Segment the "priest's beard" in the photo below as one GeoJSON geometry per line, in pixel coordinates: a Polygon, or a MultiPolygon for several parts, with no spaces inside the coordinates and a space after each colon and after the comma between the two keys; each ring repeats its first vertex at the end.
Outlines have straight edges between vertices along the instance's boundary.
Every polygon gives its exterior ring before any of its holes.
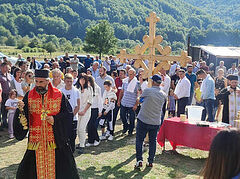
{"type": "Polygon", "coordinates": [[[46,86],[45,88],[40,86],[36,86],[36,90],[39,94],[44,95],[46,93],[47,93],[48,90],[46,86]]]}

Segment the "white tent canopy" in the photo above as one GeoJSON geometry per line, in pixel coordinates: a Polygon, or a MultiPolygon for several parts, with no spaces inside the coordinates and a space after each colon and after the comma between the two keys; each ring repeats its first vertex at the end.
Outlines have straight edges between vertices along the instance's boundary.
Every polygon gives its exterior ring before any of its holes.
{"type": "Polygon", "coordinates": [[[208,53],[217,57],[218,58],[225,58],[240,59],[240,47],[222,47],[206,46],[199,46],[200,49],[208,53]]]}

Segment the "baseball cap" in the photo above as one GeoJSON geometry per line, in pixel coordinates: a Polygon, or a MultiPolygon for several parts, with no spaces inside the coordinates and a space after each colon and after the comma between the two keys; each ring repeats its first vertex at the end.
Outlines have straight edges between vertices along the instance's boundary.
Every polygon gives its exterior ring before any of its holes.
{"type": "Polygon", "coordinates": [[[156,74],[154,75],[149,79],[151,79],[155,82],[160,83],[162,82],[162,79],[160,75],[156,74]]]}

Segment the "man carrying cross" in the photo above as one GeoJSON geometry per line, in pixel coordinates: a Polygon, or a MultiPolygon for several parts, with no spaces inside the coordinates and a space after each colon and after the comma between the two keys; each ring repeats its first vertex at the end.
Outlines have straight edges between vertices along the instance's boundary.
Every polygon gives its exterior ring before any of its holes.
{"type": "Polygon", "coordinates": [[[17,140],[23,140],[29,131],[27,150],[19,166],[16,177],[18,179],[30,179],[34,178],[43,179],[58,178],[79,178],[74,159],[71,150],[68,134],[72,124],[73,116],[70,105],[64,95],[49,82],[49,70],[35,70],[35,77],[36,87],[27,93],[24,98],[23,101],[19,102],[19,108],[16,112],[13,125],[14,129],[14,135],[17,140]]]}

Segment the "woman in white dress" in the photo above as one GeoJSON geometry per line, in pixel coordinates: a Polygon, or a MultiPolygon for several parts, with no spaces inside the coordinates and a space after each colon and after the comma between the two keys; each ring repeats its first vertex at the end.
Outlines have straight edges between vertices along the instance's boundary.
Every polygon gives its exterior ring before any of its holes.
{"type": "Polygon", "coordinates": [[[81,74],[79,78],[80,88],[79,87],[80,93],[80,109],[78,113],[79,117],[78,118],[77,132],[79,140],[79,149],[78,154],[82,154],[84,151],[86,136],[86,128],[88,123],[90,119],[91,113],[91,108],[93,97],[92,89],[88,84],[88,77],[85,75],[87,74],[81,74]]]}

